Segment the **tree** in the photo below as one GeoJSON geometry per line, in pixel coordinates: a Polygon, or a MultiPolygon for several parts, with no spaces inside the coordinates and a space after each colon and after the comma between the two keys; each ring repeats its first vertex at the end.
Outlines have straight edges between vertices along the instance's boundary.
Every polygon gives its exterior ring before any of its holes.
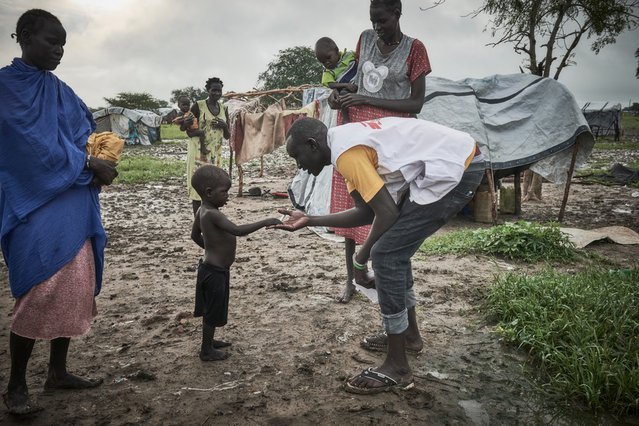
{"type": "Polygon", "coordinates": [[[164,107],[168,107],[168,102],[154,98],[151,94],[143,92],[139,93],[131,92],[122,92],[117,94],[117,96],[113,98],[104,98],[107,103],[112,107],[122,107],[132,109],[152,110],[164,107]]]}
{"type": "Polygon", "coordinates": [[[268,64],[267,70],[258,75],[258,84],[261,90],[281,89],[291,87],[299,86],[305,84],[319,84],[321,81],[321,76],[323,71],[323,67],[317,60],[313,49],[305,46],[298,46],[285,49],[279,51],[275,59],[268,64]]]}
{"type": "Polygon", "coordinates": [[[205,89],[196,88],[191,86],[180,89],[176,89],[171,91],[171,97],[169,101],[172,104],[177,104],[178,98],[183,95],[188,96],[192,103],[198,100],[205,99],[209,96],[205,89]]]}
{"type": "MultiPolygon", "coordinates": [[[[624,31],[637,28],[638,18],[635,14],[635,10],[639,5],[639,0],[483,0],[483,4],[470,15],[474,17],[484,12],[492,17],[489,23],[493,37],[498,37],[497,41],[488,45],[494,46],[507,43],[512,44],[516,54],[525,55],[524,66],[531,74],[558,79],[563,69],[574,64],[575,49],[583,38],[594,39],[590,47],[597,55],[603,47],[616,41],[616,37],[624,31]]],[[[542,177],[530,171],[524,173],[524,200],[541,199],[542,177]]],[[[440,4],[446,0],[437,0],[435,5],[440,4]]]]}
{"type": "Polygon", "coordinates": [[[484,13],[492,16],[490,23],[493,37],[498,36],[498,41],[488,44],[494,46],[506,43],[512,44],[516,53],[525,55],[524,66],[531,74],[558,79],[561,72],[565,67],[574,64],[575,49],[584,36],[588,39],[594,39],[590,47],[597,55],[603,47],[616,41],[616,37],[625,30],[632,30],[638,27],[638,18],[635,11],[639,4],[639,0],[484,0],[482,6],[470,15],[475,16],[484,13]]]}

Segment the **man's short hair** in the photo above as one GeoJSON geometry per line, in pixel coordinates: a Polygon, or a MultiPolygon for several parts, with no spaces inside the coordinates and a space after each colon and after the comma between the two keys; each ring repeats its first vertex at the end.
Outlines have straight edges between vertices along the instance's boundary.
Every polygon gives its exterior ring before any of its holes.
{"type": "Polygon", "coordinates": [[[304,117],[295,121],[292,125],[287,134],[287,138],[292,143],[296,145],[309,139],[312,138],[319,140],[325,139],[327,131],[326,125],[322,121],[312,118],[304,117]]]}

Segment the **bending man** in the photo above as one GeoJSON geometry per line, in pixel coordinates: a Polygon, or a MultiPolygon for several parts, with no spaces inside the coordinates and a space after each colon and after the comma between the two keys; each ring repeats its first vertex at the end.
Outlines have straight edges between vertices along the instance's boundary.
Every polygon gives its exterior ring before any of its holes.
{"type": "Polygon", "coordinates": [[[377,368],[364,371],[347,382],[346,391],[367,394],[381,392],[393,387],[407,388],[413,385],[412,373],[406,357],[406,350],[419,351],[423,345],[415,313],[416,300],[413,288],[411,258],[426,238],[434,233],[471,200],[483,176],[483,160],[474,140],[467,134],[424,120],[392,117],[348,124],[329,129],[319,120],[304,118],[294,122],[287,136],[287,153],[297,161],[297,166],[317,176],[326,165],[333,164],[346,181],[348,190],[355,201],[355,208],[343,212],[322,216],[308,216],[300,211],[280,210],[290,218],[277,228],[293,231],[308,226],[351,227],[372,224],[370,234],[353,258],[356,283],[366,285],[370,280],[366,264],[371,259],[385,333],[383,344],[387,347],[387,355],[383,364],[377,368]]]}

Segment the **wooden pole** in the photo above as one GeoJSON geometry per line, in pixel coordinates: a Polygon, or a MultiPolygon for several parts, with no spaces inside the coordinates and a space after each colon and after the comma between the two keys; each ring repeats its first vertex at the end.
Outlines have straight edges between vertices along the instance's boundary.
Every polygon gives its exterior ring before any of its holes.
{"type": "Polygon", "coordinates": [[[494,177],[491,169],[486,169],[486,176],[490,194],[491,198],[491,213],[493,224],[496,224],[497,220],[497,201],[494,184],[494,177]]]}
{"type": "Polygon", "coordinates": [[[242,166],[238,163],[237,165],[238,171],[238,197],[243,197],[243,175],[244,175],[242,166]]]}
{"type": "Polygon", "coordinates": [[[516,169],[514,175],[514,179],[515,201],[515,210],[514,212],[518,217],[521,213],[521,201],[522,197],[521,186],[521,171],[518,169],[516,169]]]}
{"type": "Polygon", "coordinates": [[[567,179],[565,187],[564,194],[558,218],[558,222],[562,223],[564,216],[570,189],[572,177],[576,161],[576,157],[578,152],[578,143],[576,140],[573,149],[571,161],[567,175],[567,179]]]}

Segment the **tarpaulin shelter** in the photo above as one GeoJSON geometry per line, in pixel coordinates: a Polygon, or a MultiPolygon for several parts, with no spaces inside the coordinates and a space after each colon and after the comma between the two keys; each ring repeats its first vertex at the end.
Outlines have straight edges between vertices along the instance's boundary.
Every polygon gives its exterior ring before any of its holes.
{"type": "Polygon", "coordinates": [[[159,139],[160,134],[159,130],[162,120],[161,116],[151,111],[133,109],[129,109],[121,107],[111,107],[93,112],[93,117],[96,122],[97,126],[96,132],[112,131],[125,140],[126,144],[131,145],[138,144],[149,145],[159,139]]]}

